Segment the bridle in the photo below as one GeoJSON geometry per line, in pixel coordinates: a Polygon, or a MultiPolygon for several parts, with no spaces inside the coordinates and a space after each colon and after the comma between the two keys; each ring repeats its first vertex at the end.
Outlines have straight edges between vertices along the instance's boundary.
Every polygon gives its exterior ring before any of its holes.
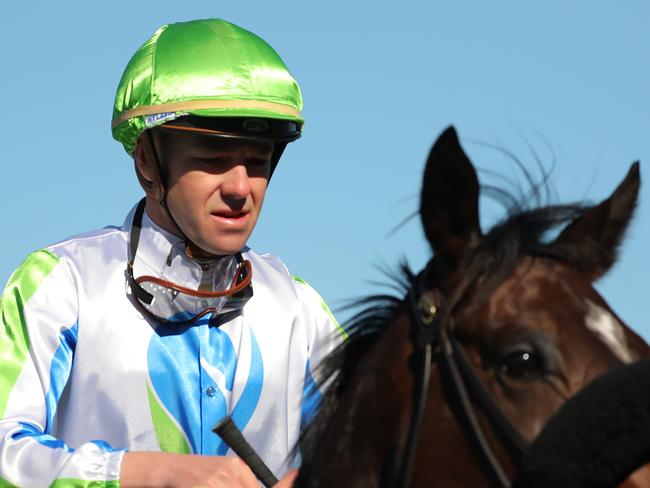
{"type": "Polygon", "coordinates": [[[424,285],[428,267],[416,276],[406,298],[407,305],[411,318],[411,340],[413,344],[413,365],[414,385],[413,389],[411,419],[402,458],[391,486],[398,488],[407,488],[411,483],[414,461],[427,398],[432,361],[437,361],[451,411],[461,426],[469,442],[481,461],[483,468],[496,486],[507,488],[512,484],[502,464],[495,454],[477,417],[474,405],[478,405],[487,418],[493,431],[498,437],[514,465],[518,467],[527,448],[527,444],[496,404],[493,398],[477,377],[454,333],[453,312],[475,280],[471,278],[462,281],[445,299],[439,290],[425,290],[424,285]]]}

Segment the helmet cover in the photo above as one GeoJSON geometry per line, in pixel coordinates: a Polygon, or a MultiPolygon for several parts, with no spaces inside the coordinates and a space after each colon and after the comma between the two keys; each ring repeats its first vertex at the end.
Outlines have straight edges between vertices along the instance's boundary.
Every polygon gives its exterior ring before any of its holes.
{"type": "Polygon", "coordinates": [[[144,130],[188,114],[205,117],[258,117],[292,121],[301,126],[302,97],[299,86],[275,50],[254,34],[222,19],[204,19],[165,25],[139,48],[128,63],[117,89],[113,112],[112,128],[113,138],[122,143],[128,154],[133,154],[136,141],[144,130]]]}

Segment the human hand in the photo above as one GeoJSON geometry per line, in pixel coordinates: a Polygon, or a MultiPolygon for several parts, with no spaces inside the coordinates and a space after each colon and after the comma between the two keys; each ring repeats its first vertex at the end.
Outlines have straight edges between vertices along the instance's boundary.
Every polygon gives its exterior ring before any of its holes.
{"type": "Polygon", "coordinates": [[[298,473],[298,469],[293,469],[272,488],[292,488],[294,482],[297,477],[298,473]]]}
{"type": "MultiPolygon", "coordinates": [[[[120,475],[120,488],[139,487],[221,488],[259,488],[259,483],[250,469],[242,460],[236,457],[229,457],[194,455],[188,455],[154,452],[128,452],[124,454],[120,475]]],[[[276,485],[277,488],[291,488],[297,472],[291,472],[276,485]]]]}

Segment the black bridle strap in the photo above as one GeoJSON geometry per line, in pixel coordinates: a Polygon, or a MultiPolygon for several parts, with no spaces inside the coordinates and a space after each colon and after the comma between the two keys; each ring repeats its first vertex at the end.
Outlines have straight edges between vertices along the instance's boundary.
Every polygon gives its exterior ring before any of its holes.
{"type": "Polygon", "coordinates": [[[418,285],[420,280],[416,279],[414,286],[410,289],[406,299],[411,317],[414,352],[414,384],[410,424],[400,465],[392,487],[405,488],[410,485],[421,426],[428,393],[433,345],[436,345],[438,359],[441,373],[451,388],[461,407],[460,412],[452,408],[452,412],[459,422],[464,423],[471,442],[482,458],[490,476],[499,487],[508,488],[511,483],[504,469],[494,453],[476,416],[468,390],[479,403],[490,423],[502,440],[507,443],[506,448],[514,463],[518,465],[526,448],[525,442],[501,412],[490,395],[478,380],[461,347],[451,333],[453,326],[451,313],[468,286],[468,282],[456,289],[447,309],[439,316],[434,313],[428,320],[424,321],[418,302],[421,292],[418,285]]]}
{"type": "Polygon", "coordinates": [[[515,465],[520,464],[527,449],[527,444],[512,424],[504,415],[502,411],[498,408],[494,399],[484,386],[478,379],[461,346],[452,335],[449,339],[452,347],[454,361],[457,366],[464,383],[467,387],[474,399],[486,415],[491,425],[503,443],[515,465]]]}
{"type": "Polygon", "coordinates": [[[439,357],[442,374],[450,380],[449,385],[453,388],[453,392],[462,407],[459,411],[452,408],[452,412],[458,421],[468,426],[467,432],[471,436],[470,440],[484,461],[485,466],[489,469],[489,475],[500,487],[507,488],[511,483],[506,473],[491,447],[474,411],[471,400],[454,356],[454,347],[445,330],[441,334],[441,353],[439,357]]]}
{"type": "Polygon", "coordinates": [[[432,359],[432,346],[430,342],[422,348],[416,350],[418,358],[415,365],[416,369],[415,382],[413,392],[411,415],[411,420],[406,440],[405,449],[400,467],[395,482],[392,486],[399,488],[405,488],[410,484],[419,438],[419,433],[421,428],[428,392],[432,359]]]}

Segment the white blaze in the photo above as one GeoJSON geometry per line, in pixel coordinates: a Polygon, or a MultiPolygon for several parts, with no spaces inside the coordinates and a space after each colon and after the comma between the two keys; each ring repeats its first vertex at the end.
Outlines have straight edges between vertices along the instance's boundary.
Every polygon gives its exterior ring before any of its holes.
{"type": "Polygon", "coordinates": [[[633,362],[633,358],[628,348],[626,341],[622,324],[609,312],[605,309],[588,300],[586,300],[588,309],[585,319],[586,326],[600,338],[620,360],[626,363],[633,362]]]}

